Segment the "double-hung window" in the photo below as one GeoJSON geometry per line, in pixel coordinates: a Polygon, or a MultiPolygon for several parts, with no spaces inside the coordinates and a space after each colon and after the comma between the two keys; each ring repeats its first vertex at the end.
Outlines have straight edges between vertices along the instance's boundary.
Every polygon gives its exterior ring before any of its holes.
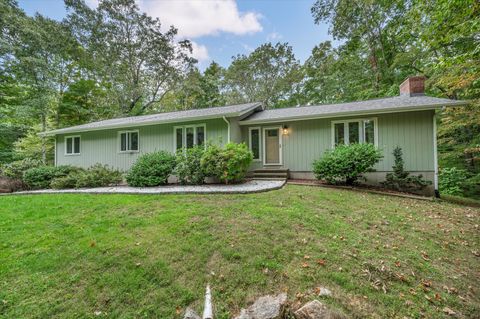
{"type": "Polygon", "coordinates": [[[119,148],[120,152],[138,152],[139,150],[139,131],[137,130],[133,130],[131,131],[123,131],[119,132],[119,148]]]}
{"type": "Polygon", "coordinates": [[[250,128],[249,129],[249,147],[250,149],[253,154],[253,160],[258,161],[260,160],[260,132],[261,132],[259,127],[252,127],[250,128]]]}
{"type": "Polygon", "coordinates": [[[345,144],[347,145],[357,143],[371,143],[378,147],[378,139],[377,118],[371,118],[367,119],[356,119],[352,120],[332,121],[332,146],[334,147],[340,144],[345,144]]]}
{"type": "Polygon", "coordinates": [[[206,141],[206,124],[199,124],[198,125],[176,126],[174,128],[174,151],[184,148],[190,148],[196,145],[205,145],[206,141]]]}
{"type": "Polygon", "coordinates": [[[81,140],[80,136],[68,136],[66,137],[65,138],[65,154],[68,155],[79,155],[80,153],[80,146],[81,140]]]}

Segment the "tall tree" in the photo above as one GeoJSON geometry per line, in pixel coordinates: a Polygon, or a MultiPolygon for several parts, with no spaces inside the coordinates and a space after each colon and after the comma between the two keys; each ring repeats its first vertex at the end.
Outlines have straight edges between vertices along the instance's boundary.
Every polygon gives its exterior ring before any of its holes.
{"type": "MultiPolygon", "coordinates": [[[[266,43],[256,49],[248,55],[237,55],[225,72],[225,90],[227,102],[231,103],[254,102],[254,101],[261,102],[268,108],[276,107],[278,102],[288,100],[296,88],[300,84],[303,77],[301,66],[299,62],[295,57],[292,51],[292,47],[285,43],[278,43],[274,45],[270,43],[266,43]]],[[[291,103],[295,104],[293,100],[291,103]]]]}
{"type": "Polygon", "coordinates": [[[70,13],[67,18],[75,32],[77,38],[86,49],[99,77],[109,83],[112,99],[118,107],[119,113],[127,115],[134,115],[144,113],[159,105],[166,93],[173,89],[182,75],[196,61],[188,56],[191,51],[190,42],[186,40],[178,42],[174,39],[178,31],[172,26],[164,32],[159,19],[151,17],[140,11],[134,0],[102,0],[96,9],[90,9],[83,1],[71,0],[66,0],[67,9],[70,13]]]}

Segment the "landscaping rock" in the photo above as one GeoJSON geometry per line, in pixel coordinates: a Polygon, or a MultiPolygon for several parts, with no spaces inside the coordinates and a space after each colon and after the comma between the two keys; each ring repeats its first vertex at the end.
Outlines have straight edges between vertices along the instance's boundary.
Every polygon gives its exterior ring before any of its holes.
{"type": "Polygon", "coordinates": [[[185,312],[184,319],[201,319],[201,318],[193,309],[189,308],[187,308],[185,312]]]}
{"type": "Polygon", "coordinates": [[[295,312],[294,314],[297,319],[330,319],[330,312],[324,304],[317,300],[314,300],[307,303],[295,312]]]}
{"type": "Polygon", "coordinates": [[[331,296],[332,294],[332,292],[328,289],[324,287],[320,287],[318,295],[321,296],[331,296]]]}
{"type": "Polygon", "coordinates": [[[240,315],[234,319],[278,319],[282,318],[283,312],[283,307],[287,299],[286,293],[282,293],[275,296],[268,295],[258,298],[255,303],[246,309],[242,309],[240,315]]]}

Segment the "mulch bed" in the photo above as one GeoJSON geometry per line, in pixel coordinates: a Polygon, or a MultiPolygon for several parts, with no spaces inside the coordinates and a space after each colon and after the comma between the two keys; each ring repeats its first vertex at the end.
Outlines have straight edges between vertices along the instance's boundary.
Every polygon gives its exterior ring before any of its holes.
{"type": "Polygon", "coordinates": [[[332,188],[339,189],[343,189],[364,192],[376,194],[386,195],[406,198],[424,200],[434,200],[434,198],[432,197],[417,195],[409,193],[401,192],[396,191],[382,188],[368,185],[361,185],[353,186],[337,185],[327,184],[321,181],[316,180],[294,179],[288,179],[287,182],[288,184],[297,185],[312,186],[332,188]]]}

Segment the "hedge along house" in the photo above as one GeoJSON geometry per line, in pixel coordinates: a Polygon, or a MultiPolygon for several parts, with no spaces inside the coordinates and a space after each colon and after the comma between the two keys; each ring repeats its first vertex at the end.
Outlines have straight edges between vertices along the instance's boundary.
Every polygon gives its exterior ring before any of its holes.
{"type": "Polygon", "coordinates": [[[394,161],[392,153],[395,147],[400,146],[403,150],[406,169],[415,174],[422,174],[437,188],[437,163],[435,110],[447,106],[465,105],[466,102],[425,96],[424,91],[424,77],[410,77],[400,85],[400,96],[365,101],[336,104],[264,110],[261,103],[252,103],[106,120],[52,131],[45,134],[55,136],[55,165],[70,165],[88,167],[96,163],[105,164],[126,171],[141,154],[161,150],[173,152],[180,148],[204,145],[208,142],[222,145],[228,142],[246,142],[255,156],[250,170],[264,174],[265,170],[288,170],[291,178],[313,179],[312,166],[313,161],[320,158],[324,152],[342,143],[372,143],[382,150],[384,157],[375,167],[375,172],[366,174],[367,181],[374,184],[384,180],[386,173],[391,172],[394,161]]]}

